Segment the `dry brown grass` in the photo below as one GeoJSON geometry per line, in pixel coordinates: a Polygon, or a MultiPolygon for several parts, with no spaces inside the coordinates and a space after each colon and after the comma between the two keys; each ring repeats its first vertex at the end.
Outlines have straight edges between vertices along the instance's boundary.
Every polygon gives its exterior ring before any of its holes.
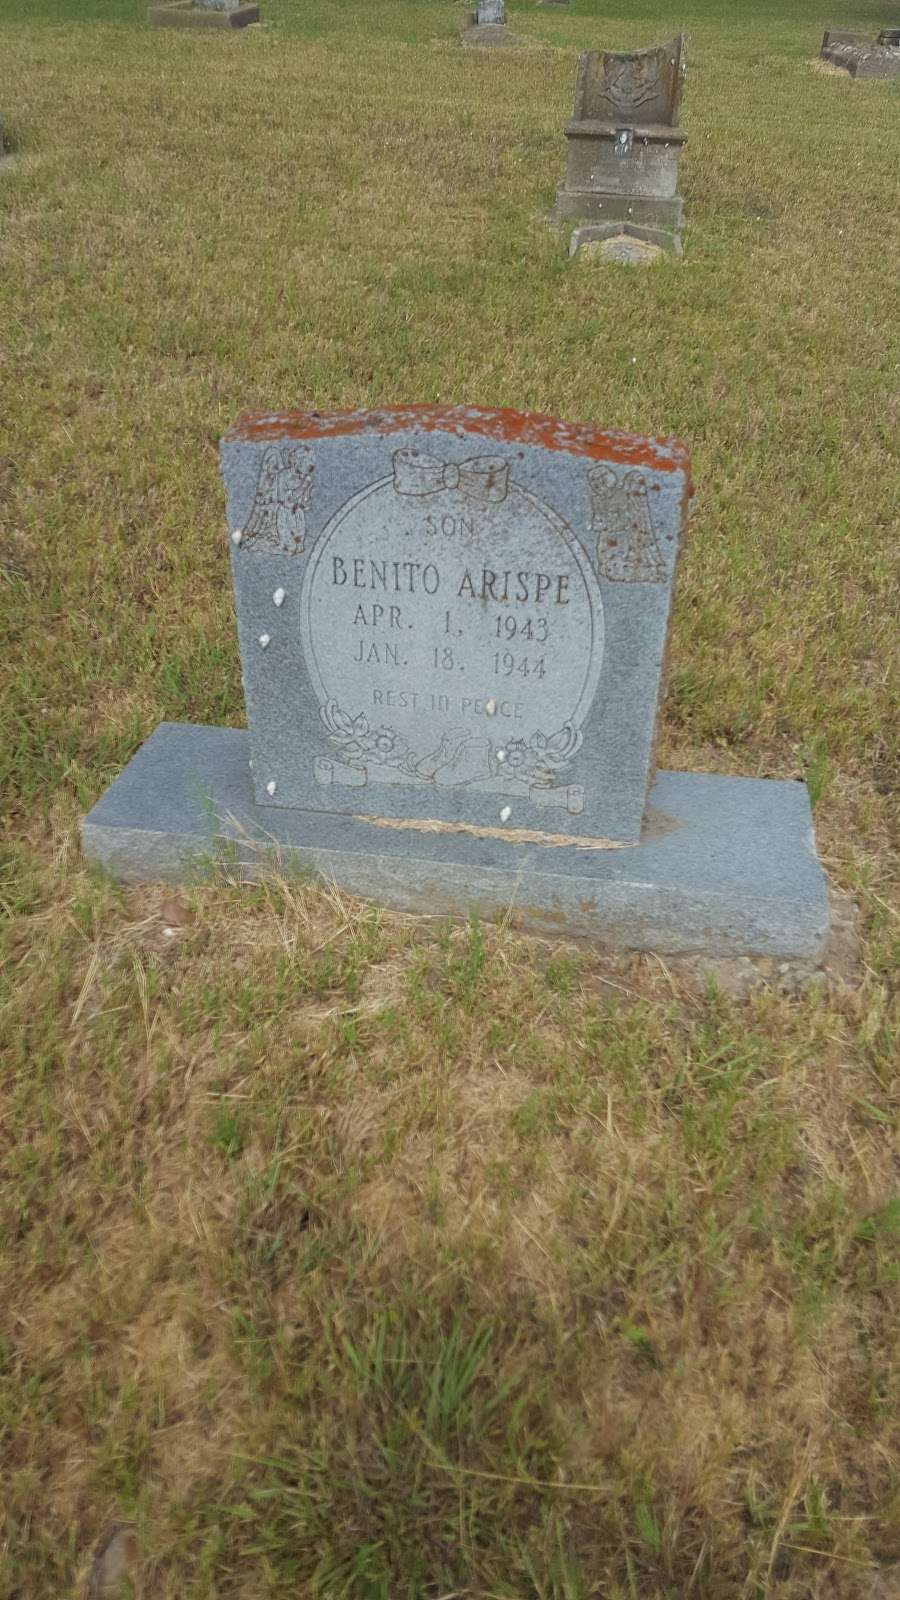
{"type": "Polygon", "coordinates": [[[0,1596],[26,1600],[79,1593],[112,1528],[136,1531],[133,1591],[147,1600],[261,1600],[278,1595],[602,1600],[889,1600],[900,1565],[898,1470],[898,1080],[896,325],[892,279],[895,91],[807,70],[824,23],[807,8],[724,16],[693,0],[683,176],[691,221],[685,259],[648,274],[571,270],[541,218],[559,174],[576,47],[643,44],[672,31],[672,15],[650,10],[615,24],[581,0],[565,15],[512,4],[529,49],[487,59],[456,49],[462,9],[442,0],[263,0],[272,27],[230,42],[148,33],[130,0],[0,1],[4,124],[17,161],[0,179],[0,620],[4,629],[0,1143],[0,1596]],[[215,438],[246,407],[357,405],[415,399],[508,404],[688,439],[700,494],[677,601],[659,761],[700,770],[808,778],[828,870],[860,907],[862,982],[793,996],[765,986],[739,1004],[670,962],[524,942],[513,928],[449,928],[380,913],[289,878],[260,888],[122,889],[86,875],[77,850],[77,819],[161,717],[237,723],[242,707],[215,466],[215,438]]]}

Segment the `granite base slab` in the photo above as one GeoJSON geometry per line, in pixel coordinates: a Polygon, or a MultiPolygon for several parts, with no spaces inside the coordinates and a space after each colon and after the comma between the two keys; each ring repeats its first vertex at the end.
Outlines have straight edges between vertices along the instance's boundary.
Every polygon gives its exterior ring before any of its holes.
{"type": "Polygon", "coordinates": [[[651,790],[642,839],[638,846],[610,849],[561,846],[383,826],[351,816],[257,806],[252,796],[246,731],[166,722],[155,731],[82,822],[82,846],[87,860],[125,881],[181,882],[204,877],[219,863],[249,882],[280,865],[320,875],[350,893],[400,910],[437,915],[480,913],[488,917],[513,911],[516,924],[530,932],[586,938],[614,946],[677,953],[817,958],[828,931],[826,884],[816,853],[806,787],[796,782],[660,772],[651,790]]]}
{"type": "Polygon", "coordinates": [[[154,27],[241,29],[260,20],[259,6],[255,4],[243,4],[230,11],[216,10],[194,4],[192,0],[168,0],[168,2],[149,6],[147,16],[149,24],[154,27]]]}
{"type": "Polygon", "coordinates": [[[569,220],[598,223],[630,223],[637,227],[650,228],[676,233],[683,223],[683,202],[679,196],[667,198],[633,194],[612,193],[586,189],[577,191],[562,187],[557,192],[555,201],[547,219],[551,224],[569,220]]]}
{"type": "Polygon", "coordinates": [[[504,24],[472,24],[463,31],[460,42],[464,48],[521,48],[525,41],[515,34],[504,24]]]}

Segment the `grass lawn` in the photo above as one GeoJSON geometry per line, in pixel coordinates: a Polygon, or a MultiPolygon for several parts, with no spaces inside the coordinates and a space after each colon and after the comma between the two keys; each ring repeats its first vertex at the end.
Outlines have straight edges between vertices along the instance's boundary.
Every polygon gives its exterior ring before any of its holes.
{"type": "Polygon", "coordinates": [[[0,771],[5,800],[0,865],[0,1597],[39,1600],[81,1595],[94,1550],[116,1524],[135,1530],[129,1593],[150,1600],[362,1599],[893,1600],[900,1595],[900,1061],[898,829],[897,173],[900,88],[816,69],[824,25],[875,30],[897,20],[891,0],[732,3],[574,0],[568,13],[510,0],[508,18],[529,49],[480,55],[457,47],[465,9],[453,0],[261,0],[265,26],[232,36],[149,31],[139,0],[0,0],[0,114],[13,160],[0,170],[0,771]],[[244,716],[215,445],[241,410],[407,402],[507,405],[686,439],[693,456],[698,502],[677,594],[660,764],[809,781],[827,869],[861,907],[864,981],[795,998],[763,988],[745,1002],[691,989],[662,961],[530,944],[513,927],[445,927],[380,913],[304,884],[125,890],[84,871],[77,821],[161,718],[236,723],[244,716]],[[565,260],[565,239],[542,222],[562,171],[577,49],[645,45],[687,28],[685,258],[643,272],[565,260]]]}

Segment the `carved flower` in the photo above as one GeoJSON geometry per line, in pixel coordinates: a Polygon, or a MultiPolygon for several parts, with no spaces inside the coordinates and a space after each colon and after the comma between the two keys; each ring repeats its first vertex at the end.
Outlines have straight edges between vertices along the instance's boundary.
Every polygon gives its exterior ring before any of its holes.
{"type": "Polygon", "coordinates": [[[527,745],[524,740],[518,739],[509,742],[506,747],[506,758],[505,763],[506,767],[514,771],[521,769],[528,764],[530,757],[527,745]]]}
{"type": "Polygon", "coordinates": [[[374,737],[374,749],[382,756],[387,756],[393,753],[397,740],[397,736],[393,729],[383,726],[376,731],[374,737]]]}

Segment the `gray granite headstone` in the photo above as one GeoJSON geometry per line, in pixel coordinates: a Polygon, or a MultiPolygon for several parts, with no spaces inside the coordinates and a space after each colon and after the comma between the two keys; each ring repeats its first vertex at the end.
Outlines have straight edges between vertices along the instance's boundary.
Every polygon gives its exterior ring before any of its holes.
{"type": "Polygon", "coordinates": [[[498,25],[504,25],[506,21],[505,6],[505,0],[478,0],[474,14],[474,21],[477,26],[498,25]]]}
{"type": "Polygon", "coordinates": [[[686,67],[686,46],[683,34],[665,44],[630,53],[586,52],[579,57],[573,115],[565,127],[567,166],[565,181],[557,193],[550,221],[573,219],[606,227],[614,223],[641,229],[644,238],[654,229],[659,233],[649,241],[670,249],[682,222],[682,202],[677,192],[678,160],[685,136],[677,125],[686,67]]]}
{"type": "Polygon", "coordinates": [[[83,821],[86,857],[122,878],[177,880],[206,870],[224,851],[229,870],[255,878],[286,858],[360,896],[428,913],[516,910],[524,926],[660,950],[815,957],[828,929],[824,881],[814,848],[808,799],[802,784],[653,772],[653,741],[675,571],[692,495],[688,459],[681,444],[511,412],[416,406],[379,412],[245,416],[223,439],[221,453],[248,730],[163,724],[83,821]]]}
{"type": "Polygon", "coordinates": [[[577,817],[579,834],[623,842],[639,838],[675,567],[689,496],[687,457],[677,444],[522,420],[515,414],[414,408],[351,416],[249,418],[227,434],[222,447],[238,624],[258,805],[540,829],[577,817]]]}

